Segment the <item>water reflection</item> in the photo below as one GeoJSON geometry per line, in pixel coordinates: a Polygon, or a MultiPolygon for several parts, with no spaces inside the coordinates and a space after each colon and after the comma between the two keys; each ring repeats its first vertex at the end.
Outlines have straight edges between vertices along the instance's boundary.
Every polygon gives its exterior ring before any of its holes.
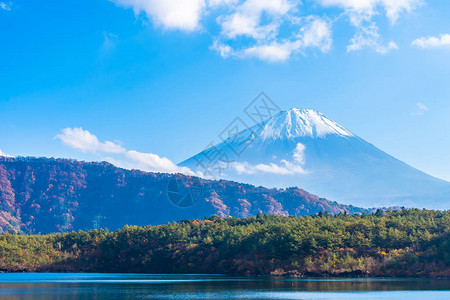
{"type": "Polygon", "coordinates": [[[405,297],[409,300],[418,299],[450,299],[450,280],[399,279],[302,279],[258,277],[250,278],[239,278],[216,275],[155,275],[133,274],[25,274],[0,274],[0,299],[7,299],[110,299],[397,299],[405,297]]]}

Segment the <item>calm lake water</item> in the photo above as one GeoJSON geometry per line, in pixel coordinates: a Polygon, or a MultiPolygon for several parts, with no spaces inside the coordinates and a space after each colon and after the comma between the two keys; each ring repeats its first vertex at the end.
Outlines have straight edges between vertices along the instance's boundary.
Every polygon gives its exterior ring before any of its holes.
{"type": "Polygon", "coordinates": [[[107,299],[403,299],[408,300],[421,299],[450,299],[450,280],[399,279],[299,279],[258,277],[250,278],[240,278],[217,275],[155,275],[133,274],[78,274],[70,273],[64,274],[44,273],[14,273],[10,274],[0,274],[0,299],[96,299],[100,300],[107,299]]]}

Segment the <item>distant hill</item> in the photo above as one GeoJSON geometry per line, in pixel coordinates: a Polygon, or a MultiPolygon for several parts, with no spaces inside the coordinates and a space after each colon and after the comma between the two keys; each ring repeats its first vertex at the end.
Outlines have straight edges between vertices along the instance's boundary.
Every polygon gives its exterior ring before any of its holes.
{"type": "Polygon", "coordinates": [[[269,187],[278,187],[299,186],[313,193],[338,202],[362,207],[385,206],[399,206],[445,210],[450,208],[450,182],[433,177],[408,165],[377,148],[317,111],[294,108],[288,111],[282,111],[268,120],[231,136],[221,143],[194,156],[180,164],[196,172],[205,172],[205,167],[209,153],[220,153],[221,161],[225,166],[219,177],[227,180],[231,180],[269,187]]]}
{"type": "Polygon", "coordinates": [[[108,163],[83,162],[65,159],[0,157],[0,232],[46,233],[103,228],[114,230],[127,225],[156,225],[186,219],[198,219],[214,215],[244,217],[253,216],[259,213],[285,215],[307,215],[325,211],[335,214],[347,212],[351,214],[369,212],[369,210],[330,201],[311,194],[299,188],[271,189],[222,180],[218,181],[211,181],[178,174],[149,173],[135,170],[130,171],[118,168],[108,163]]]}

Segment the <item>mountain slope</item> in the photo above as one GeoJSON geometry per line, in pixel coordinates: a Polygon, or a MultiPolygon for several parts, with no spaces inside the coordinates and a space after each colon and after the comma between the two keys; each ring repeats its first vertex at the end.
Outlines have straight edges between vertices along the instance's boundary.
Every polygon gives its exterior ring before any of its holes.
{"type": "MultiPolygon", "coordinates": [[[[343,203],[351,204],[365,207],[397,205],[411,207],[445,209],[450,208],[450,183],[430,176],[396,159],[355,135],[319,112],[294,108],[280,113],[265,122],[243,131],[215,146],[214,151],[220,152],[227,160],[226,164],[218,175],[222,178],[272,187],[299,186],[309,191],[343,203]]],[[[204,168],[199,168],[199,161],[203,161],[212,149],[208,149],[179,164],[198,172],[205,172],[204,168]]]]}
{"type": "Polygon", "coordinates": [[[44,233],[83,229],[101,228],[117,229],[127,225],[156,225],[186,219],[197,219],[214,215],[243,217],[252,216],[260,213],[286,215],[303,215],[326,211],[333,213],[361,213],[370,211],[347,205],[343,205],[320,198],[301,189],[270,189],[227,181],[211,181],[189,176],[124,170],[107,163],[86,163],[73,160],[38,158],[12,158],[0,157],[0,232],[12,231],[30,233],[44,233]],[[183,196],[183,188],[191,197],[175,198],[179,195],[183,196]]]}

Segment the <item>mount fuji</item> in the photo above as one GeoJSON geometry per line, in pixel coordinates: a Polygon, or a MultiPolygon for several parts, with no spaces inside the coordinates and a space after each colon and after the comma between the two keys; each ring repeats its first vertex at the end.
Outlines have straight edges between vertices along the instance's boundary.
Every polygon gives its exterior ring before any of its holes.
{"type": "Polygon", "coordinates": [[[384,152],[315,110],[293,108],[288,111],[280,112],[269,120],[242,131],[186,160],[180,164],[206,177],[210,174],[215,174],[220,178],[270,187],[288,187],[297,186],[319,195],[338,202],[366,207],[399,206],[438,209],[450,209],[450,182],[433,177],[408,165],[384,152]],[[205,161],[210,162],[213,154],[220,157],[215,164],[205,168],[205,161]]]}

